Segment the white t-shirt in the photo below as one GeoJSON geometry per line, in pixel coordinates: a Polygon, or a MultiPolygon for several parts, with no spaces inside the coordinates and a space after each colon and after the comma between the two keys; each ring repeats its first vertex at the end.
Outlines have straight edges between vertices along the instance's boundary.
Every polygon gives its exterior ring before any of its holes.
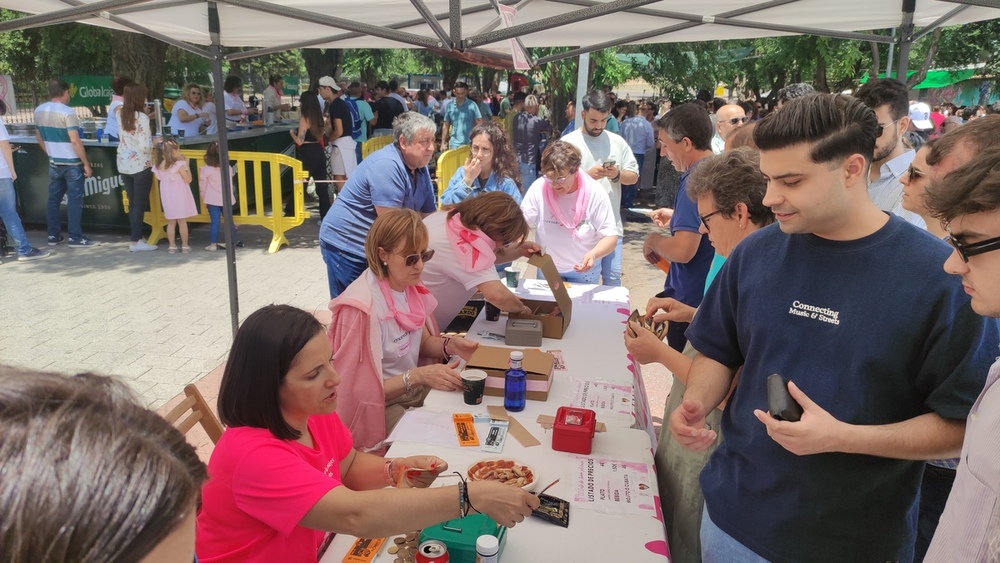
{"type": "MultiPolygon", "coordinates": [[[[8,179],[12,178],[11,165],[13,164],[7,162],[5,157],[0,153],[0,179],[8,179]]],[[[0,119],[0,142],[5,141],[9,141],[9,134],[1,117],[0,119]]]]}
{"type": "MultiPolygon", "coordinates": [[[[590,190],[590,197],[584,217],[576,230],[580,237],[579,241],[568,228],[563,227],[545,203],[543,192],[544,177],[538,178],[528,189],[521,204],[521,209],[530,227],[536,229],[536,240],[552,258],[557,270],[561,273],[572,272],[574,266],[581,262],[585,254],[593,249],[602,238],[619,234],[616,224],[611,201],[603,187],[587,175],[581,166],[579,173],[584,180],[583,190],[590,190]]],[[[555,195],[563,218],[572,219],[575,215],[575,204],[579,195],[575,192],[564,196],[555,195]]]]}
{"type": "MultiPolygon", "coordinates": [[[[377,279],[371,271],[366,271],[365,275],[373,296],[373,320],[380,322],[382,345],[382,358],[383,378],[387,379],[401,374],[417,367],[423,328],[408,332],[404,331],[394,319],[381,320],[390,312],[384,299],[377,279]]],[[[409,308],[404,292],[391,291],[396,309],[400,311],[409,312],[409,308]]]]}
{"type": "Polygon", "coordinates": [[[190,137],[199,135],[199,129],[204,120],[203,118],[199,117],[193,120],[186,122],[181,122],[178,111],[182,109],[189,115],[201,113],[205,110],[200,110],[193,108],[185,100],[177,100],[172,108],[171,117],[168,123],[172,133],[174,134],[183,129],[186,137],[190,137]]]}
{"type": "Polygon", "coordinates": [[[473,272],[468,272],[458,263],[454,249],[448,238],[446,227],[448,212],[440,211],[430,215],[423,220],[429,234],[428,248],[436,250],[433,259],[425,264],[421,277],[424,284],[438,301],[434,315],[440,329],[444,330],[476,292],[479,285],[486,282],[500,280],[494,263],[484,260],[481,268],[473,272]]]}
{"type": "MultiPolygon", "coordinates": [[[[577,147],[582,152],[582,161],[580,169],[585,171],[610,159],[614,159],[620,171],[629,171],[639,174],[638,164],[631,149],[622,136],[605,131],[599,137],[590,137],[579,127],[561,139],[577,147]]],[[[623,227],[620,215],[621,197],[621,182],[612,183],[608,177],[599,181],[609,196],[619,236],[623,235],[623,227]]]]}
{"type": "Polygon", "coordinates": [[[216,114],[217,108],[214,102],[206,102],[203,106],[202,111],[209,113],[210,117],[206,120],[209,124],[204,134],[207,135],[218,135],[218,122],[216,118],[216,114]]]}
{"type": "Polygon", "coordinates": [[[280,108],[281,104],[282,106],[281,95],[274,86],[269,85],[263,92],[263,96],[266,102],[267,107],[273,112],[273,116],[275,120],[279,120],[284,117],[280,108]]]}
{"type": "Polygon", "coordinates": [[[116,137],[119,137],[119,117],[117,111],[117,109],[123,105],[123,100],[117,96],[113,96],[110,104],[108,107],[107,119],[104,129],[105,134],[116,137]]]}

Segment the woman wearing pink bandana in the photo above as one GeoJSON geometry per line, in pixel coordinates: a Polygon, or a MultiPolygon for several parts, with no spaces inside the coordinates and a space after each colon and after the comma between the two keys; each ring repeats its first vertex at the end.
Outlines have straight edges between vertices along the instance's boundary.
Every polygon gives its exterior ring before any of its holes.
{"type": "Polygon", "coordinates": [[[610,200],[604,188],[586,174],[578,173],[582,158],[580,150],[565,141],[555,141],[546,148],[541,159],[541,176],[529,188],[520,207],[529,225],[536,230],[536,240],[550,256],[564,281],[582,283],[598,283],[600,278],[600,259],[612,252],[617,242],[617,229],[610,200]]]}
{"type": "Polygon", "coordinates": [[[429,232],[429,245],[436,250],[435,260],[425,265],[422,277],[426,286],[439,301],[433,315],[441,328],[447,327],[471,297],[478,291],[482,292],[486,300],[506,312],[529,312],[528,308],[499,279],[495,266],[523,256],[527,257],[541,249],[536,243],[525,241],[531,229],[525,220],[518,204],[512,196],[502,192],[489,192],[462,201],[449,211],[440,211],[427,216],[423,221],[429,232]]]}
{"type": "Polygon", "coordinates": [[[335,369],[343,375],[337,411],[353,436],[355,449],[384,453],[384,441],[407,408],[421,406],[429,388],[451,391],[461,391],[461,379],[453,364],[442,364],[442,360],[457,355],[468,360],[478,344],[460,337],[441,338],[433,314],[438,302],[420,281],[424,266],[436,253],[428,245],[428,234],[419,214],[409,209],[395,209],[377,216],[367,237],[365,247],[368,269],[330,304],[332,319],[329,332],[335,369]]]}

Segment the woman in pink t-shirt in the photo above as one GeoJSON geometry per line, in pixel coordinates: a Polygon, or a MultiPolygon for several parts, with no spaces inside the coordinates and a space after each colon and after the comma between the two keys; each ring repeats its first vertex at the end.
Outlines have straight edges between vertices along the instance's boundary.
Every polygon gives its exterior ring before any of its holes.
{"type": "Polygon", "coordinates": [[[335,412],[341,376],[333,369],[330,341],[323,326],[309,313],[287,305],[268,305],[249,316],[237,332],[223,376],[218,403],[220,418],[228,427],[212,453],[197,525],[197,554],[201,562],[231,561],[235,562],[316,561],[325,536],[330,532],[366,537],[383,537],[430,526],[460,516],[472,506],[507,527],[521,521],[538,505],[537,497],[520,489],[493,482],[460,483],[454,486],[427,488],[449,464],[433,455],[386,459],[354,450],[351,435],[335,412]]]}

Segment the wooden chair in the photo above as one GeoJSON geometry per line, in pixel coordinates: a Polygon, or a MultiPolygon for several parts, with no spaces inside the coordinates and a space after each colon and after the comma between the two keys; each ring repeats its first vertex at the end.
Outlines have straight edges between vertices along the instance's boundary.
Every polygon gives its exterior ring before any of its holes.
{"type": "Polygon", "coordinates": [[[212,411],[197,387],[193,383],[184,387],[185,399],[163,417],[185,435],[196,424],[200,423],[205,432],[214,444],[218,442],[224,432],[224,427],[212,411]]]}

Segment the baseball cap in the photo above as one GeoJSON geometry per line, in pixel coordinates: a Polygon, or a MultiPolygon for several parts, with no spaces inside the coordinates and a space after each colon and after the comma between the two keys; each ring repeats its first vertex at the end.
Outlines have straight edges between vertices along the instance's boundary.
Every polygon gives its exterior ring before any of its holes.
{"type": "Polygon", "coordinates": [[[916,129],[927,130],[934,129],[934,125],[930,118],[930,108],[926,103],[919,102],[911,104],[909,110],[909,115],[911,122],[916,129]]]}
{"type": "Polygon", "coordinates": [[[340,86],[337,83],[332,77],[328,76],[322,76],[318,82],[319,86],[330,87],[335,93],[341,90],[340,86]]]}

